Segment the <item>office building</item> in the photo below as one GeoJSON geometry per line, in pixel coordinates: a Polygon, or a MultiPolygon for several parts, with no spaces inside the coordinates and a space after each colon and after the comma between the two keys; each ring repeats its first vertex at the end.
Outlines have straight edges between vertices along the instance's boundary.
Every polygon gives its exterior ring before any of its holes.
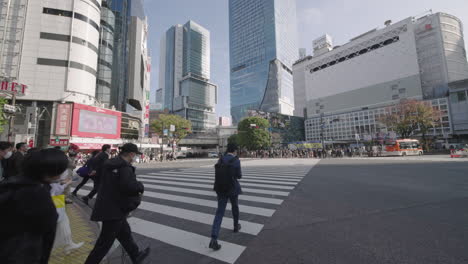
{"type": "Polygon", "coordinates": [[[449,83],[468,78],[468,67],[462,30],[462,23],[458,18],[442,13],[437,13],[418,18],[409,18],[394,24],[387,20],[384,28],[372,30],[354,38],[350,42],[338,47],[333,47],[329,37],[325,36],[314,43],[314,56],[310,56],[295,63],[294,68],[296,103],[304,109],[295,113],[308,117],[306,124],[306,139],[316,140],[322,137],[337,140],[354,140],[356,134],[374,137],[382,131],[378,121],[378,116],[388,111],[388,107],[397,103],[403,99],[414,99],[430,101],[434,107],[443,111],[443,119],[438,126],[430,131],[433,136],[453,133],[450,121],[450,110],[448,106],[449,83]]]}
{"type": "Polygon", "coordinates": [[[217,99],[217,86],[210,82],[210,32],[193,21],[189,21],[184,25],[176,25],[170,28],[163,37],[161,41],[160,76],[157,102],[172,113],[177,114],[191,121],[193,131],[198,132],[213,128],[217,125],[215,110],[217,99]]]}
{"type": "Polygon", "coordinates": [[[234,123],[238,123],[243,118],[247,116],[248,110],[257,110],[292,115],[294,110],[292,65],[298,58],[296,10],[296,0],[256,0],[252,1],[240,0],[230,0],[229,5],[230,62],[231,80],[231,113],[234,123]]]}
{"type": "MultiPolygon", "coordinates": [[[[96,106],[101,109],[110,108],[126,111],[126,106],[131,105],[130,98],[145,105],[143,94],[131,94],[133,87],[129,87],[128,54],[132,41],[128,33],[130,9],[142,9],[140,0],[110,0],[106,1],[96,0],[67,1],[51,0],[30,1],[24,0],[14,1],[0,0],[1,24],[5,30],[1,30],[1,47],[0,66],[3,79],[8,80],[10,84],[18,83],[27,87],[25,95],[17,98],[18,111],[15,115],[14,124],[11,135],[2,134],[2,139],[10,138],[11,141],[23,141],[31,138],[36,146],[48,146],[55,130],[54,121],[57,116],[57,103],[72,103],[79,105],[96,106]]],[[[139,77],[141,71],[136,71],[139,77]]],[[[141,65],[139,60],[137,67],[141,65]]]]}

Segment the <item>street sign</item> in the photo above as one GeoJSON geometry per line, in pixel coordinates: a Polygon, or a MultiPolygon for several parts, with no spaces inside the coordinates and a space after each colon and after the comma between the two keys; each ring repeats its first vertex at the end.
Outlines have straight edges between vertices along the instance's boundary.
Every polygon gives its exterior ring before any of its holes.
{"type": "Polygon", "coordinates": [[[16,107],[12,105],[6,104],[4,104],[4,109],[2,110],[6,113],[16,113],[16,107]]]}
{"type": "Polygon", "coordinates": [[[50,139],[50,141],[49,145],[54,146],[68,146],[69,144],[69,139],[64,139],[56,138],[54,139],[50,139]]]}
{"type": "Polygon", "coordinates": [[[171,132],[175,132],[176,128],[175,129],[175,125],[170,125],[170,130],[171,132]]]}
{"type": "Polygon", "coordinates": [[[164,129],[163,131],[163,135],[166,136],[167,136],[169,131],[167,130],[169,129],[164,129]]]}

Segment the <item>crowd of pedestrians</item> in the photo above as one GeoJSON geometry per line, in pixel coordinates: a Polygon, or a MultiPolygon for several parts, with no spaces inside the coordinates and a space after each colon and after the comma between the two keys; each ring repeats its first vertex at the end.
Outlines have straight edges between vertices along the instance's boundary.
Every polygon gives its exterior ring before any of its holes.
{"type": "Polygon", "coordinates": [[[110,145],[104,145],[101,151],[91,153],[80,169],[75,172],[77,165],[85,154],[81,154],[78,146],[71,144],[66,153],[59,148],[38,149],[30,148],[24,143],[19,143],[14,146],[8,142],[0,142],[0,211],[5,212],[0,219],[0,262],[8,264],[18,263],[47,264],[53,248],[63,250],[66,255],[83,246],[83,242],[73,241],[69,218],[65,209],[67,203],[72,203],[71,195],[77,196],[78,190],[91,179],[94,183],[94,189],[82,199],[86,203],[98,193],[90,220],[103,222],[102,229],[94,248],[86,260],[86,264],[99,264],[117,238],[129,255],[133,263],[141,263],[149,255],[149,247],[141,251],[133,240],[127,218],[130,212],[139,206],[144,189],[143,184],[136,179],[135,169],[132,165],[142,154],[134,143],[127,143],[112,155],[110,145]],[[70,192],[72,183],[77,177],[77,171],[83,178],[73,193],[70,192]]]}
{"type": "Polygon", "coordinates": [[[333,158],[356,157],[361,157],[369,155],[373,152],[363,147],[358,148],[346,147],[339,147],[341,148],[311,149],[298,149],[294,150],[285,148],[277,149],[264,150],[250,151],[241,151],[240,156],[244,158],[263,158],[261,159],[270,158],[320,158],[318,159],[327,158],[333,158]]]}

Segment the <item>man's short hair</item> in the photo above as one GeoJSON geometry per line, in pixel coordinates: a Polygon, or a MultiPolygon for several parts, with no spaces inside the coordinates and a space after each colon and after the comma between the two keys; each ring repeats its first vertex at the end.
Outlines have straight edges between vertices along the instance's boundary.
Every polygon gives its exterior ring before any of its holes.
{"type": "Polygon", "coordinates": [[[228,153],[232,153],[238,150],[238,146],[236,144],[230,143],[227,145],[227,151],[228,153]]]}
{"type": "Polygon", "coordinates": [[[9,142],[4,141],[0,141],[0,150],[5,150],[10,148],[13,147],[13,144],[9,142]]]}
{"type": "Polygon", "coordinates": [[[21,142],[16,144],[16,149],[18,150],[25,145],[27,144],[25,142],[21,142]]]}
{"type": "Polygon", "coordinates": [[[112,147],[108,144],[106,144],[102,146],[101,150],[104,152],[111,148],[112,147]]]}
{"type": "Polygon", "coordinates": [[[121,147],[121,151],[120,154],[126,154],[130,153],[143,154],[139,151],[138,146],[132,143],[126,143],[121,147]]]}

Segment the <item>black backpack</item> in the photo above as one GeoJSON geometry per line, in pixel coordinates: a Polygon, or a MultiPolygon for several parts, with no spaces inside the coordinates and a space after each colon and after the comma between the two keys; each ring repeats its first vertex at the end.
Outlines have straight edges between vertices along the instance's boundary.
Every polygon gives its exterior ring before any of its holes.
{"type": "Polygon", "coordinates": [[[218,162],[215,166],[215,176],[214,191],[220,194],[228,194],[234,189],[235,185],[234,176],[235,170],[233,165],[238,159],[238,157],[233,157],[229,162],[225,163],[221,157],[218,162]]]}

